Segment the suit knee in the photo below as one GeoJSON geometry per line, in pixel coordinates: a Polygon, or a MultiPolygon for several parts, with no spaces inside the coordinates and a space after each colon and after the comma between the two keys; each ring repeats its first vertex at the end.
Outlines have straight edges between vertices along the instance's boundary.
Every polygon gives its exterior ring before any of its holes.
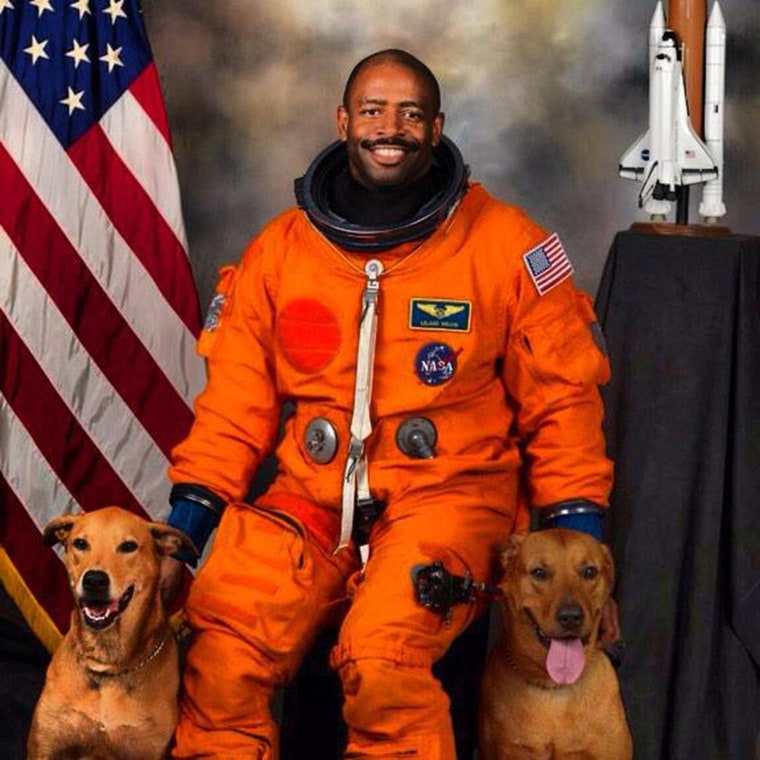
{"type": "Polygon", "coordinates": [[[402,664],[396,659],[373,657],[344,660],[338,667],[343,687],[344,699],[344,717],[349,727],[354,731],[391,736],[412,732],[419,732],[422,726],[448,724],[449,702],[440,684],[433,675],[430,666],[402,664]]]}

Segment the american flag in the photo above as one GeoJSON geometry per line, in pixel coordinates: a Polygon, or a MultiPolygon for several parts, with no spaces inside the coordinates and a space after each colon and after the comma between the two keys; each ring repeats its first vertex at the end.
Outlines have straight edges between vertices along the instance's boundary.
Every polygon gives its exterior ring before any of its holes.
{"type": "Polygon", "coordinates": [[[573,267],[557,234],[554,233],[538,246],[526,253],[523,257],[531,277],[540,295],[544,294],[573,274],[573,267]]]}
{"type": "Polygon", "coordinates": [[[156,520],[167,517],[169,484],[166,473],[170,448],[186,434],[192,421],[191,403],[205,381],[205,367],[193,349],[200,325],[197,296],[189,264],[176,175],[165,110],[139,3],[135,0],[0,0],[0,527],[0,578],[42,641],[51,649],[68,625],[70,597],[61,559],[41,542],[41,529],[55,515],[117,504],[156,520]]]}

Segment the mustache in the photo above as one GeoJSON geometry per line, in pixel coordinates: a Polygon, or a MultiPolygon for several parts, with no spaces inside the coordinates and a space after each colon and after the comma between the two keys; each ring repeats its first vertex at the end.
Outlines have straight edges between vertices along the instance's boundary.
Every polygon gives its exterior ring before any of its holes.
{"type": "Polygon", "coordinates": [[[420,150],[421,146],[421,142],[411,139],[406,139],[399,137],[381,137],[373,140],[368,138],[362,139],[359,144],[361,148],[369,150],[379,146],[398,147],[402,148],[410,152],[416,152],[420,150]]]}

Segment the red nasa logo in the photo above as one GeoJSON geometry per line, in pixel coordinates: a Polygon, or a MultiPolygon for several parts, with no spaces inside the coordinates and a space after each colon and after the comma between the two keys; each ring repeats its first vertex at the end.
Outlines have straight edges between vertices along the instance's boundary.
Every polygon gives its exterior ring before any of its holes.
{"type": "Polygon", "coordinates": [[[427,385],[438,386],[450,380],[457,368],[457,353],[448,345],[439,342],[435,342],[424,345],[417,354],[415,360],[415,370],[418,378],[427,385]]]}

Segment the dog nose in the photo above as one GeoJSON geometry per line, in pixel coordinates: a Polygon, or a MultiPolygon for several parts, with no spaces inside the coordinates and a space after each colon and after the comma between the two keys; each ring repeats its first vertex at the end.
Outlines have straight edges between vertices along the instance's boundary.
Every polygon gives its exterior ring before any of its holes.
{"type": "Polygon", "coordinates": [[[582,624],[584,614],[582,608],[576,603],[565,603],[560,606],[556,614],[556,620],[565,630],[572,631],[577,630],[582,624]]]}
{"type": "Polygon", "coordinates": [[[107,596],[110,582],[108,574],[106,572],[98,570],[89,570],[84,575],[82,581],[82,589],[89,594],[107,596]]]}

